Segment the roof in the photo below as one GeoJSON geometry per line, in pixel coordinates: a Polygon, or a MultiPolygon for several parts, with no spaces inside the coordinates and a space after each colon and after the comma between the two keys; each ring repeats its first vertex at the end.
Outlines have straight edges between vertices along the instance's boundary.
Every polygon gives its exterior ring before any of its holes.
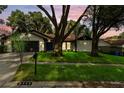
{"type": "MultiPolygon", "coordinates": [[[[47,39],[51,39],[51,41],[54,37],[54,34],[44,34],[40,32],[36,31],[31,31],[31,33],[39,37],[47,39]]],[[[75,34],[70,34],[65,40],[65,42],[70,42],[75,40],[75,34]]],[[[81,34],[78,36],[78,40],[88,40],[86,39],[90,40],[92,40],[86,37],[81,34]]]]}
{"type": "Polygon", "coordinates": [[[37,31],[31,31],[30,33],[42,38],[47,39],[53,39],[53,37],[49,36],[37,31]]]}
{"type": "Polygon", "coordinates": [[[12,32],[12,27],[4,25],[0,25],[0,35],[3,35],[7,36],[11,34],[12,32]]]}
{"type": "MultiPolygon", "coordinates": [[[[80,34],[77,38],[77,40],[91,40],[91,38],[87,36],[85,36],[82,34],[80,34]]],[[[71,34],[64,40],[67,41],[74,41],[76,37],[75,38],[75,34],[71,34]]]]}
{"type": "Polygon", "coordinates": [[[121,40],[109,40],[105,42],[107,42],[111,44],[112,45],[124,45],[124,39],[119,39],[121,40]]]}
{"type": "Polygon", "coordinates": [[[75,39],[75,35],[74,34],[70,34],[65,40],[66,42],[69,41],[74,41],[75,39]]]}
{"type": "MultiPolygon", "coordinates": [[[[44,34],[40,32],[36,31],[31,31],[31,33],[37,36],[47,39],[53,39],[55,35],[53,34],[44,34]]],[[[76,37],[75,38],[75,34],[71,33],[65,40],[65,42],[69,42],[74,41],[76,37]]],[[[83,35],[84,34],[80,34],[77,38],[79,40],[91,40],[91,38],[83,35]]]]}
{"type": "Polygon", "coordinates": [[[110,44],[115,45],[124,45],[124,40],[117,40],[115,41],[114,41],[110,44]]]}
{"type": "MultiPolygon", "coordinates": [[[[9,26],[4,25],[0,25],[0,36],[7,36],[11,35],[13,30],[12,31],[13,28],[9,26]]],[[[44,34],[40,32],[36,31],[31,31],[30,33],[42,38],[47,39],[51,39],[51,41],[54,37],[54,34],[44,34]]],[[[68,42],[76,40],[75,39],[75,34],[71,33],[65,40],[65,42],[68,42]]],[[[85,36],[82,35],[84,34],[80,34],[77,38],[79,39],[77,40],[91,40],[91,39],[85,36]]]]}

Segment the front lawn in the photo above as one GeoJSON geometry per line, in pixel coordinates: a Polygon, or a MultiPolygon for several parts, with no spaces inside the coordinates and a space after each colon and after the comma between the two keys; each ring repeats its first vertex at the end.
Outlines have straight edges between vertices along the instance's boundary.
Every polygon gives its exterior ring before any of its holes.
{"type": "Polygon", "coordinates": [[[13,80],[27,80],[44,81],[124,81],[124,67],[110,66],[103,66],[105,65],[101,66],[85,65],[86,66],[77,64],[73,65],[65,65],[61,66],[63,65],[43,64],[38,64],[37,71],[38,72],[36,76],[34,76],[34,65],[32,64],[24,64],[20,66],[13,80]]]}
{"type": "Polygon", "coordinates": [[[124,57],[120,56],[116,56],[107,54],[101,54],[103,53],[98,54],[101,56],[97,57],[92,57],[91,58],[90,53],[82,52],[63,52],[63,56],[61,57],[53,57],[51,53],[41,52],[39,52],[38,55],[38,62],[74,62],[89,63],[98,63],[113,64],[124,64],[124,57]]]}

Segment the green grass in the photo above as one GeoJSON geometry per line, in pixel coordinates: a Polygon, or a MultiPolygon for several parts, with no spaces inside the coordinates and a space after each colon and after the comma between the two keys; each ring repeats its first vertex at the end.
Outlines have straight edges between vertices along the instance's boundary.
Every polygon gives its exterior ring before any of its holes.
{"type": "Polygon", "coordinates": [[[36,76],[34,76],[34,65],[32,64],[24,64],[20,66],[13,80],[26,80],[43,81],[124,81],[124,67],[110,66],[100,66],[86,65],[88,66],[80,65],[65,65],[64,64],[63,69],[61,65],[55,65],[51,64],[53,65],[43,64],[44,65],[38,64],[37,71],[38,72],[36,76]]]}
{"type": "Polygon", "coordinates": [[[116,56],[107,54],[101,54],[103,53],[98,54],[101,56],[97,57],[92,57],[91,58],[90,53],[82,52],[63,52],[63,56],[61,57],[53,57],[51,53],[39,52],[38,55],[38,62],[73,62],[77,63],[75,62],[88,63],[99,63],[103,64],[101,63],[110,64],[124,64],[124,57],[120,56],[116,56]]]}

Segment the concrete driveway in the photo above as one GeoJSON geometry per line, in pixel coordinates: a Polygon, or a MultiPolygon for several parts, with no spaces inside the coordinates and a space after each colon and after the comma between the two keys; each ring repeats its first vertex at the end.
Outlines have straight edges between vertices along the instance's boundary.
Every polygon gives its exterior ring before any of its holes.
{"type": "MultiPolygon", "coordinates": [[[[7,53],[3,54],[0,54],[0,87],[4,87],[5,84],[9,83],[12,79],[17,70],[17,68],[18,68],[20,64],[20,60],[18,54],[16,53],[7,53]]],[[[29,57],[31,54],[32,53],[28,54],[24,54],[27,55],[29,57]]]]}

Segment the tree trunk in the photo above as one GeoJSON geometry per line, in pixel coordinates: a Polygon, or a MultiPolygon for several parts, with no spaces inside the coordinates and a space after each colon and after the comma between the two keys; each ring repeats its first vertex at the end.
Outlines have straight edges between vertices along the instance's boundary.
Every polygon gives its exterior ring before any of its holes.
{"type": "Polygon", "coordinates": [[[75,52],[77,52],[77,38],[75,41],[75,52]]]}
{"type": "Polygon", "coordinates": [[[92,41],[92,45],[91,56],[98,56],[98,44],[99,38],[97,36],[96,23],[95,25],[96,19],[96,6],[94,4],[93,15],[92,28],[93,36],[92,41]]]}
{"type": "Polygon", "coordinates": [[[99,38],[93,38],[92,41],[92,45],[91,56],[98,56],[98,46],[99,38]]]}
{"type": "Polygon", "coordinates": [[[62,56],[62,43],[61,42],[57,42],[55,43],[54,44],[54,55],[57,56],[62,56]]]}

